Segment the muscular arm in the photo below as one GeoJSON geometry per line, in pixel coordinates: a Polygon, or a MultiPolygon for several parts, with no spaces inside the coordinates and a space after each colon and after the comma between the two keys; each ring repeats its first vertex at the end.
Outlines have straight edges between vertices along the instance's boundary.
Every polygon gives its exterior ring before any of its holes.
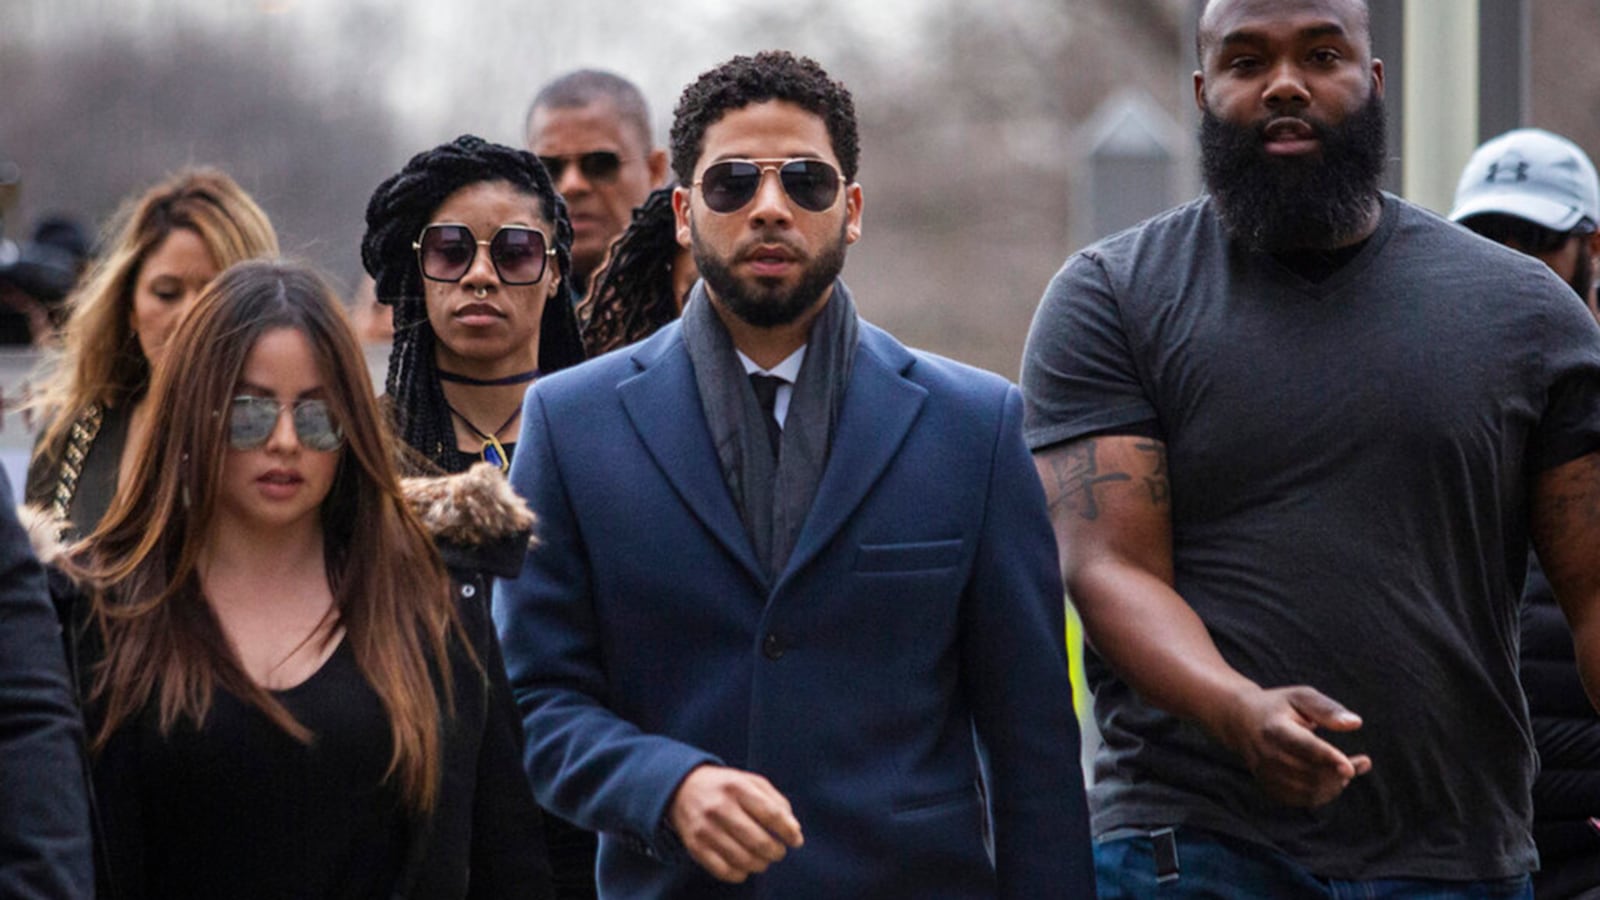
{"type": "Polygon", "coordinates": [[[1036,452],[1035,461],[1045,487],[1068,590],[1094,648],[1147,702],[1176,716],[1196,722],[1240,756],[1271,796],[1291,805],[1316,806],[1333,800],[1351,779],[1371,769],[1367,757],[1348,757],[1313,733],[1318,728],[1349,730],[1359,727],[1361,719],[1312,688],[1303,685],[1265,690],[1227,664],[1197,613],[1174,590],[1170,498],[1164,443],[1134,436],[1100,436],[1066,442],[1036,452]]]}
{"type": "Polygon", "coordinates": [[[1531,536],[1539,559],[1572,632],[1580,675],[1592,705],[1600,710],[1600,452],[1579,458],[1546,471],[1537,478],[1532,499],[1531,536]]]}

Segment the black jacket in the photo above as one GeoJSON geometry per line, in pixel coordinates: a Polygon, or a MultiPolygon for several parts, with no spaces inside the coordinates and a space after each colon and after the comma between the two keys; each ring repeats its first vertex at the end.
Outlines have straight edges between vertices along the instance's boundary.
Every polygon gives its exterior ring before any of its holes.
{"type": "Polygon", "coordinates": [[[1533,789],[1534,835],[1541,859],[1541,870],[1536,876],[1536,893],[1541,900],[1574,896],[1583,890],[1600,886],[1600,831],[1593,819],[1600,816],[1600,720],[1579,679],[1571,634],[1549,584],[1536,560],[1531,555],[1521,617],[1520,675],[1527,698],[1541,768],[1533,789]]]}
{"type": "Polygon", "coordinates": [[[73,699],[43,570],[30,551],[27,537],[17,521],[8,478],[0,474],[0,592],[0,897],[22,900],[77,900],[92,894],[92,869],[89,807],[83,779],[82,728],[73,699]]]}

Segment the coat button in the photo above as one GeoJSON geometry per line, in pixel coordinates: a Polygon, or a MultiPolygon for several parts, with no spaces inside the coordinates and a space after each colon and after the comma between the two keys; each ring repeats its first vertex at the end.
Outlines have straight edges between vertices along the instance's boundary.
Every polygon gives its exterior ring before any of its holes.
{"type": "Polygon", "coordinates": [[[785,649],[783,642],[776,634],[769,633],[765,638],[763,642],[762,649],[763,654],[767,659],[775,661],[779,659],[783,656],[785,649]]]}
{"type": "Polygon", "coordinates": [[[461,584],[460,593],[463,598],[469,599],[475,596],[476,592],[475,586],[469,583],[467,584],[461,584]]]}

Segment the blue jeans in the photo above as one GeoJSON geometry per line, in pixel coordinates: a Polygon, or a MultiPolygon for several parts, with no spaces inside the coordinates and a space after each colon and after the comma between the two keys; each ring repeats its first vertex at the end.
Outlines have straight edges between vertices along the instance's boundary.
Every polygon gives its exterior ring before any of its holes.
{"type": "Polygon", "coordinates": [[[1199,829],[1184,827],[1171,830],[1170,838],[1161,834],[1165,829],[1096,841],[1094,849],[1099,900],[1143,900],[1147,898],[1192,898],[1288,900],[1533,900],[1530,876],[1487,881],[1451,881],[1411,879],[1338,880],[1315,877],[1290,858],[1271,849],[1199,829]]]}

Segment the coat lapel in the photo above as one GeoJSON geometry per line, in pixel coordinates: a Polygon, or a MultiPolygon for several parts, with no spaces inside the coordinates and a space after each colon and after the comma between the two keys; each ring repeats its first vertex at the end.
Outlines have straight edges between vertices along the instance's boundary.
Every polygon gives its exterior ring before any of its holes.
{"type": "Polygon", "coordinates": [[[849,518],[894,457],[921,408],[928,391],[904,377],[916,357],[882,331],[862,321],[860,341],[826,468],[798,539],[778,583],[779,588],[821,551],[849,518]]]}
{"type": "Polygon", "coordinates": [[[758,584],[765,580],[722,473],[700,402],[692,364],[682,341],[679,324],[675,323],[642,344],[632,358],[642,371],[618,384],[619,397],[639,438],[685,504],[758,584]]]}

